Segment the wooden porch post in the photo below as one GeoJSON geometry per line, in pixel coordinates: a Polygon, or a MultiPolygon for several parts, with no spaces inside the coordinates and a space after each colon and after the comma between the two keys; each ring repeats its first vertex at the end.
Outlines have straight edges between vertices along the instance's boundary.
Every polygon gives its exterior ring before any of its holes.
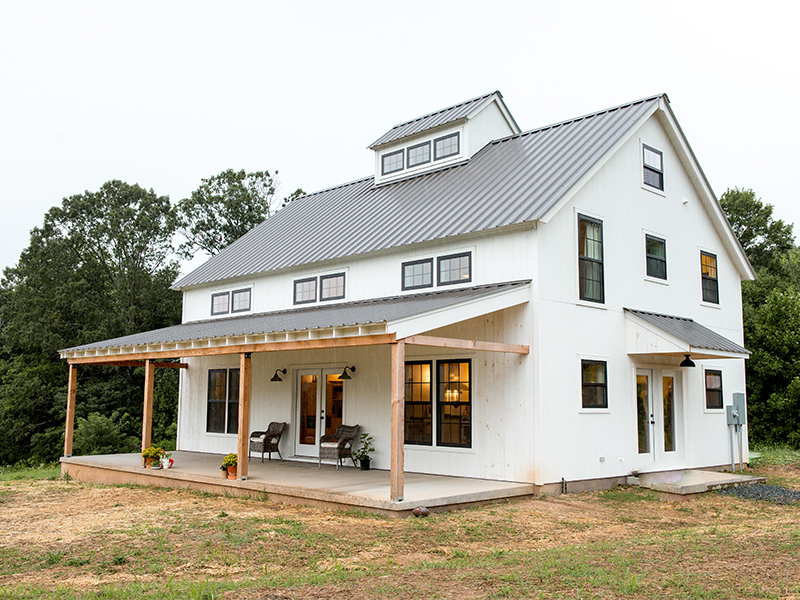
{"type": "Polygon", "coordinates": [[[76,400],[77,374],[77,366],[69,364],[68,393],[66,413],[65,438],[64,455],[66,457],[72,456],[72,452],[74,425],[75,406],[76,400]]]}
{"type": "Polygon", "coordinates": [[[405,340],[399,340],[398,342],[391,344],[392,355],[391,362],[391,454],[390,477],[390,497],[392,501],[402,501],[404,496],[404,398],[405,356],[405,340]]]}
{"type": "MultiPolygon", "coordinates": [[[[145,379],[144,400],[142,424],[142,450],[150,446],[152,442],[152,427],[153,405],[155,363],[148,358],[145,362],[145,379]]],[[[145,467],[145,460],[142,456],[142,467],[145,467]]]]}
{"type": "Polygon", "coordinates": [[[238,445],[237,452],[238,456],[237,479],[242,480],[247,479],[248,473],[249,443],[249,424],[250,402],[251,376],[251,353],[240,353],[240,360],[239,404],[238,427],[238,445]]]}

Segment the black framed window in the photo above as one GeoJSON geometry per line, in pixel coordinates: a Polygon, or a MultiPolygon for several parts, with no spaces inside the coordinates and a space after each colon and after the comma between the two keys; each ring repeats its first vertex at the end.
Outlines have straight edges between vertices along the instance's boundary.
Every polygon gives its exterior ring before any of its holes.
{"type": "Polygon", "coordinates": [[[223,293],[212,294],[211,299],[211,315],[229,314],[230,310],[230,295],[228,291],[223,293]]]}
{"type": "Polygon", "coordinates": [[[407,290],[431,287],[433,286],[433,281],[432,277],[433,271],[433,258],[419,260],[402,263],[402,290],[407,290]]]}
{"type": "Polygon", "coordinates": [[[666,280],[667,276],[666,247],[666,241],[660,238],[646,234],[646,249],[647,275],[651,277],[666,280]]]}
{"type": "Polygon", "coordinates": [[[407,149],[407,164],[409,168],[423,164],[429,163],[431,160],[431,142],[428,141],[423,143],[411,146],[407,149]]]}
{"type": "Polygon", "coordinates": [[[232,303],[231,312],[233,313],[250,311],[251,307],[251,291],[250,287],[245,289],[231,291],[231,305],[232,303]]]}
{"type": "Polygon", "coordinates": [[[385,154],[381,157],[382,165],[382,175],[386,175],[398,171],[403,170],[404,166],[403,164],[404,160],[404,150],[400,150],[385,154]]]}
{"type": "Polygon", "coordinates": [[[432,365],[431,361],[405,362],[405,443],[417,445],[432,445],[432,381],[431,377],[432,365]]]}
{"type": "Polygon", "coordinates": [[[316,300],[316,289],[317,281],[316,277],[313,277],[294,281],[294,304],[301,304],[315,302],[316,300]]]}
{"type": "Polygon", "coordinates": [[[446,285],[469,282],[471,281],[471,252],[457,254],[439,257],[437,260],[437,285],[446,285]]]}
{"type": "Polygon", "coordinates": [[[718,276],[717,267],[717,258],[715,255],[701,251],[701,266],[702,288],[702,295],[703,301],[716,304],[719,304],[718,276]]]}
{"type": "Polygon", "coordinates": [[[320,297],[321,301],[329,300],[342,299],[345,297],[345,273],[337,273],[339,274],[325,275],[320,277],[320,297]]]}
{"type": "Polygon", "coordinates": [[[705,370],[706,402],[706,409],[723,409],[722,373],[720,370],[705,370]]]}
{"type": "Polygon", "coordinates": [[[208,379],[207,406],[207,432],[214,433],[238,434],[239,379],[240,371],[237,367],[233,369],[210,369],[208,379]]]}
{"type": "Polygon", "coordinates": [[[580,299],[604,304],[604,270],[603,247],[603,232],[602,221],[581,215],[579,215],[579,287],[580,299]]]}
{"type": "Polygon", "coordinates": [[[645,184],[663,191],[664,187],[663,172],[663,153],[643,144],[643,180],[645,184]]]}
{"type": "Polygon", "coordinates": [[[448,361],[437,361],[437,445],[441,446],[464,447],[471,447],[471,359],[448,361]]]}
{"type": "Polygon", "coordinates": [[[458,132],[438,138],[434,140],[434,160],[438,160],[459,154],[460,150],[460,134],[458,132]]]}
{"type": "Polygon", "coordinates": [[[581,360],[582,382],[582,408],[599,408],[603,409],[608,408],[607,385],[607,365],[606,361],[585,360],[581,360]]]}

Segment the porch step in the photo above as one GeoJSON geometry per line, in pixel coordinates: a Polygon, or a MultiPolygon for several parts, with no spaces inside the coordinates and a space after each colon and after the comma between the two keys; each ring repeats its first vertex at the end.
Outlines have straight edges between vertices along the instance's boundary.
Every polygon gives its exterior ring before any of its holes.
{"type": "MultiPolygon", "coordinates": [[[[702,493],[722,488],[743,485],[752,485],[766,482],[766,477],[746,476],[748,475],[698,470],[683,470],[679,471],[652,473],[642,473],[638,474],[638,485],[659,492],[683,496],[702,493]]],[[[629,483],[634,483],[631,479],[637,479],[629,476],[629,483]]]]}

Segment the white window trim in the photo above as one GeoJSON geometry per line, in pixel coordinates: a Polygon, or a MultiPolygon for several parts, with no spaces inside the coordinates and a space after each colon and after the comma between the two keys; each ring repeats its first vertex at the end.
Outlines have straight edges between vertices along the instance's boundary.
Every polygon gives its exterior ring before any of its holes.
{"type": "Polygon", "coordinates": [[[662,148],[652,143],[648,143],[639,138],[638,165],[639,165],[640,183],[641,188],[662,197],[666,197],[666,177],[664,159],[666,154],[662,148]],[[647,146],[661,153],[662,159],[662,180],[665,189],[661,190],[649,185],[644,182],[644,146],[647,146]]]}

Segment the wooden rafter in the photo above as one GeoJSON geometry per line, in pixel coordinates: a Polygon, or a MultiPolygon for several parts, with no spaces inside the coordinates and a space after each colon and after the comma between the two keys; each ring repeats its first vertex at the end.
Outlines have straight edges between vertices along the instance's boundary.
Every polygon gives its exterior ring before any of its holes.
{"type": "MultiPolygon", "coordinates": [[[[147,364],[145,360],[119,360],[118,361],[104,362],[101,366],[139,367],[143,367],[147,364]]],[[[156,368],[175,368],[184,369],[188,368],[188,363],[170,362],[152,362],[151,364],[156,368]]],[[[70,364],[76,364],[71,362],[70,362],[70,364]]]]}
{"type": "Polygon", "coordinates": [[[87,357],[68,358],[68,364],[105,364],[130,360],[134,361],[139,360],[195,357],[200,356],[214,356],[245,353],[337,348],[392,344],[395,340],[395,334],[372,335],[322,339],[235,345],[204,348],[182,349],[124,354],[125,359],[121,359],[119,355],[111,355],[87,357]]]}
{"type": "Polygon", "coordinates": [[[529,345],[514,345],[501,343],[438,337],[420,335],[417,335],[404,338],[405,344],[458,349],[523,354],[529,354],[529,345]]]}

